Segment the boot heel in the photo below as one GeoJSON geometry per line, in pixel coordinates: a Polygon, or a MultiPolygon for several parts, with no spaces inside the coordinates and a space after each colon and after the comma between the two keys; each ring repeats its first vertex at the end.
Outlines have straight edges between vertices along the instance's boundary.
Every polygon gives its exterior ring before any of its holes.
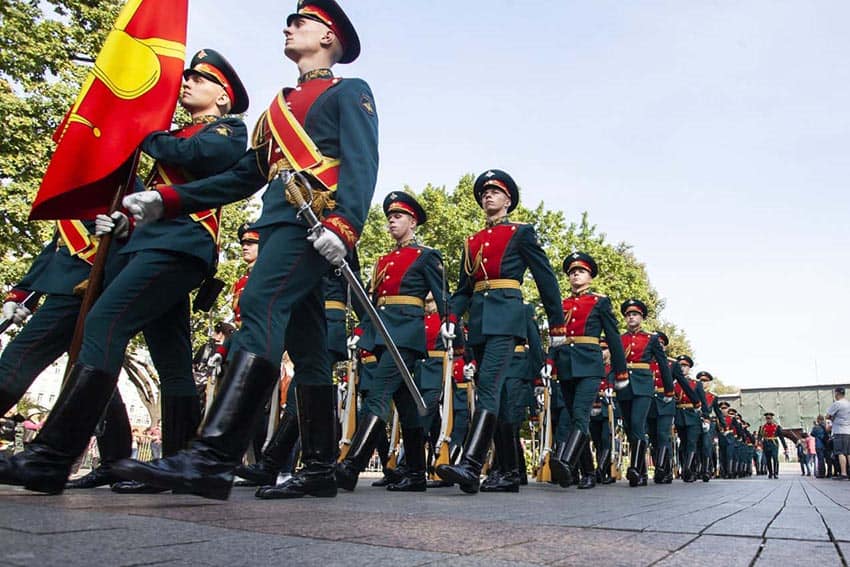
{"type": "Polygon", "coordinates": [[[330,486],[320,489],[308,492],[310,496],[322,498],[332,498],[337,496],[337,488],[334,484],[334,486],[330,486]]]}
{"type": "Polygon", "coordinates": [[[49,495],[57,495],[62,494],[68,478],[52,477],[43,477],[41,478],[33,478],[26,481],[23,485],[26,490],[42,493],[49,495]]]}
{"type": "Polygon", "coordinates": [[[232,484],[213,486],[191,492],[191,494],[214,500],[228,500],[232,488],[232,484]]]}

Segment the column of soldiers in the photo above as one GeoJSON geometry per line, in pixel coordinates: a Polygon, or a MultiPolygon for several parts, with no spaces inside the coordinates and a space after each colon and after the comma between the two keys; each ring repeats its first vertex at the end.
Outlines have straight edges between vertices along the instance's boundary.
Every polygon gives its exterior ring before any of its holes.
{"type": "MultiPolygon", "coordinates": [[[[283,89],[261,115],[245,153],[246,126],[231,116],[246,111],[249,99],[234,69],[211,48],[197,53],[186,73],[180,103],[192,114],[193,125],[176,131],[151,133],[141,147],[157,160],[152,176],[123,201],[124,209],[94,223],[64,222],[27,277],[6,297],[3,316],[21,323],[29,313],[33,294],[48,298],[0,359],[0,402],[8,410],[42,368],[68,347],[67,321],[80,309],[74,290],[101,234],[112,233],[122,245],[112,252],[121,261],[86,320],[82,350],[43,429],[23,453],[0,461],[0,481],[47,493],[60,493],[103,415],[117,432],[111,450],[93,485],[124,481],[123,492],[179,492],[227,500],[236,476],[258,487],[257,498],[335,497],[339,488],[352,491],[377,447],[386,477],[377,483],[392,491],[423,491],[430,487],[457,485],[464,492],[516,492],[527,482],[525,453],[519,433],[529,407],[536,409],[535,384],[548,395],[551,432],[544,477],[564,487],[590,488],[615,482],[628,443],[628,485],[647,486],[649,461],[655,465],[655,483],[671,483],[677,463],[684,481],[713,476],[717,460],[725,478],[749,475],[754,437],[728,407],[705,393],[700,379],[687,378],[693,362],[686,354],[672,361],[665,355],[666,336],[641,330],[649,308],[635,297],[619,306],[628,330],[620,335],[611,300],[590,290],[600,268],[590,255],[576,251],[562,262],[571,287],[565,296],[533,226],[509,219],[519,202],[519,188],[509,173],[493,168],[477,177],[472,191],[487,220],[482,229],[464,240],[458,284],[450,295],[441,252],[418,242],[415,229],[428,221],[427,208],[402,190],[388,194],[382,204],[394,245],[375,265],[367,292],[359,287],[355,251],[374,193],[378,166],[376,105],[366,81],[334,77],[332,66],[355,61],[360,51],[359,37],[345,13],[334,0],[301,0],[286,22],[284,54],[299,67],[298,87],[283,89]],[[214,399],[199,427],[199,404],[191,372],[188,294],[215,272],[220,206],[246,198],[267,184],[262,215],[251,228],[260,250],[237,299],[241,326],[220,354],[227,357],[214,399]],[[162,381],[165,457],[147,463],[131,460],[124,434],[126,416],[115,389],[126,345],[142,331],[162,381]],[[278,378],[284,350],[296,369],[279,426],[254,465],[241,463],[278,378]],[[348,361],[361,371],[347,374],[349,411],[357,414],[355,431],[341,439],[332,364],[348,361]],[[548,345],[543,345],[533,307],[523,302],[522,283],[527,272],[532,274],[546,319],[548,345]],[[368,295],[353,333],[346,333],[345,314],[357,305],[346,288],[368,295]],[[299,442],[301,467],[279,483],[278,478],[299,442]],[[408,372],[425,401],[425,416],[417,411],[418,392],[402,379],[408,372]],[[714,433],[721,439],[719,458],[714,456],[714,433]],[[387,441],[387,427],[401,434],[387,441]],[[625,438],[616,436],[620,419],[625,438]]],[[[766,443],[781,438],[781,430],[765,425],[761,435],[766,443]]]]}

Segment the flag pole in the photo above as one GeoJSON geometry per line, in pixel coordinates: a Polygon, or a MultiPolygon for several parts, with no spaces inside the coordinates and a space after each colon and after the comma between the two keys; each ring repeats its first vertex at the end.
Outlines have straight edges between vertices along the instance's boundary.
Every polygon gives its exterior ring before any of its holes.
{"type": "MultiPolygon", "coordinates": [[[[68,352],[68,361],[63,380],[63,387],[65,386],[71,369],[78,359],[84,335],[84,325],[87,314],[101,293],[106,263],[113,236],[112,232],[99,237],[98,248],[93,262],[75,326],[74,334],[68,352]]],[[[139,161],[140,150],[136,149],[132,155],[121,167],[121,182],[111,202],[107,215],[117,211],[128,188],[134,182],[139,161]]]]}

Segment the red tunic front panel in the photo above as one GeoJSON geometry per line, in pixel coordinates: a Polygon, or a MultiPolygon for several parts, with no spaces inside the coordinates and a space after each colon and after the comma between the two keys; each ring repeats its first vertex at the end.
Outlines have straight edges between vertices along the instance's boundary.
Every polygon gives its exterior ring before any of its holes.
{"type": "Polygon", "coordinates": [[[599,296],[591,293],[587,293],[579,296],[571,296],[564,299],[562,303],[564,316],[567,327],[567,336],[586,336],[585,328],[588,319],[593,309],[599,300],[599,296]]]}
{"type": "Polygon", "coordinates": [[[621,336],[621,340],[625,353],[627,363],[649,362],[644,358],[644,353],[650,341],[651,335],[642,331],[635,333],[626,333],[621,336]]]}
{"type": "Polygon", "coordinates": [[[439,333],[442,322],[439,313],[432,313],[425,316],[424,320],[426,337],[426,350],[437,350],[437,340],[439,337],[439,333]]]}
{"type": "Polygon", "coordinates": [[[422,253],[421,248],[411,247],[403,247],[381,257],[376,265],[372,285],[376,297],[400,295],[400,288],[405,274],[422,253]]]}
{"type": "Polygon", "coordinates": [[[511,239],[516,235],[517,225],[507,223],[484,229],[468,238],[468,261],[474,269],[471,276],[475,281],[481,281],[487,279],[501,279],[501,266],[503,258],[511,239]]]}

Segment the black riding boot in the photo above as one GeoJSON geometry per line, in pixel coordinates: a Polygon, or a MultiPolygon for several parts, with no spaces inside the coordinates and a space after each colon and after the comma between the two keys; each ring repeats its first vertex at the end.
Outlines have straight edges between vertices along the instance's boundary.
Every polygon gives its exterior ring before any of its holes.
{"type": "Polygon", "coordinates": [[[493,449],[492,460],[487,475],[482,482],[479,489],[483,492],[488,492],[498,485],[503,474],[502,461],[503,446],[502,443],[502,422],[498,420],[496,426],[493,436],[493,449]]]}
{"type": "Polygon", "coordinates": [[[476,409],[469,430],[467,441],[464,446],[464,454],[459,465],[438,465],[436,472],[439,477],[447,481],[457,483],[463,492],[474,494],[478,492],[480,484],[480,473],[492,440],[496,423],[496,414],[483,409],[476,409]]]}
{"type": "Polygon", "coordinates": [[[72,368],[66,385],[61,391],[48,417],[36,438],[23,452],[6,459],[0,459],[0,483],[6,484],[23,485],[26,489],[51,494],[58,494],[62,492],[74,461],[85,451],[95,428],[100,420],[117,384],[117,377],[89,366],[78,363],[72,368]]]}
{"type": "Polygon", "coordinates": [[[85,476],[69,481],[65,485],[65,489],[89,489],[112,484],[120,481],[111,471],[112,464],[131,455],[132,434],[125,407],[117,388],[108,405],[104,416],[98,428],[102,430],[97,436],[97,440],[100,457],[100,464],[85,476]]]}
{"type": "Polygon", "coordinates": [[[519,424],[514,427],[514,440],[518,457],[518,466],[520,486],[524,486],[528,485],[527,464],[524,449],[520,440],[519,424]]]}
{"type": "Polygon", "coordinates": [[[572,430],[565,444],[562,454],[555,453],[557,458],[550,458],[550,464],[553,474],[557,474],[560,487],[568,487],[576,482],[578,478],[578,472],[577,465],[588,436],[577,430],[572,430]]]}
{"type": "Polygon", "coordinates": [[[664,445],[655,452],[655,473],[652,480],[655,484],[664,484],[664,478],[667,472],[664,467],[667,456],[667,446],[664,445]]]}
{"type": "Polygon", "coordinates": [[[219,393],[215,398],[200,432],[200,437],[192,442],[189,448],[174,455],[146,463],[128,459],[117,463],[114,468],[116,473],[123,478],[142,482],[156,487],[190,493],[209,498],[223,500],[228,499],[232,485],[234,468],[239,464],[255,430],[256,420],[261,417],[261,409],[268,399],[279,376],[279,366],[251,352],[239,351],[233,358],[226,373],[221,380],[219,393]]]}
{"type": "Polygon", "coordinates": [[[305,385],[299,384],[296,389],[297,409],[301,442],[301,457],[303,466],[284,482],[276,486],[259,487],[254,496],[263,499],[292,499],[306,496],[321,497],[335,497],[337,493],[337,484],[334,474],[338,445],[334,424],[336,419],[336,407],[335,403],[336,385],[305,385]]]}
{"type": "Polygon", "coordinates": [[[580,460],[582,472],[582,477],[578,485],[577,489],[593,489],[596,485],[596,480],[595,471],[593,465],[593,458],[589,444],[585,443],[580,456],[580,460]]]}
{"type": "Polygon", "coordinates": [[[426,490],[426,470],[424,429],[420,427],[403,429],[403,434],[406,462],[404,475],[400,481],[387,485],[386,489],[390,491],[405,492],[422,492],[426,490]]]}
{"type": "Polygon", "coordinates": [[[616,479],[611,476],[611,453],[610,449],[603,449],[597,459],[598,463],[597,475],[600,483],[606,485],[615,483],[616,479]]]}
{"type": "Polygon", "coordinates": [[[336,465],[335,474],[337,486],[348,491],[353,491],[356,487],[359,475],[367,466],[374,450],[378,435],[385,435],[386,429],[386,423],[380,418],[374,415],[366,414],[362,422],[358,426],[353,437],[347,454],[344,460],[336,465]]]}
{"type": "Polygon", "coordinates": [[[298,417],[288,412],[284,412],[280,422],[271,440],[263,451],[261,458],[258,462],[248,465],[241,465],[235,468],[234,474],[241,479],[234,482],[234,486],[271,486],[276,484],[278,475],[286,463],[299,437],[298,417]]]}
{"type": "Polygon", "coordinates": [[[635,442],[631,448],[630,465],[627,471],[627,476],[630,487],[643,486],[646,482],[644,474],[646,463],[646,442],[642,439],[635,442]]]}
{"type": "Polygon", "coordinates": [[[702,474],[701,478],[703,482],[709,482],[711,478],[712,474],[711,467],[711,456],[704,456],[702,459],[702,474]]]}
{"type": "Polygon", "coordinates": [[[687,483],[695,482],[696,478],[693,469],[693,465],[695,457],[695,453],[692,451],[688,451],[685,456],[682,467],[683,467],[682,474],[682,480],[687,483]]]}
{"type": "MultiPolygon", "coordinates": [[[[169,457],[188,447],[190,442],[196,437],[201,418],[200,405],[200,400],[197,395],[189,396],[175,396],[162,394],[161,408],[162,416],[162,453],[164,457],[169,457]]],[[[113,484],[112,490],[117,493],[128,494],[154,494],[164,492],[168,489],[136,481],[123,481],[113,484]]]]}
{"type": "Polygon", "coordinates": [[[509,423],[498,422],[495,435],[496,443],[496,451],[498,458],[500,473],[496,476],[494,481],[485,486],[486,481],[480,487],[481,492],[509,492],[514,493],[519,492],[520,481],[519,468],[519,462],[515,432],[519,430],[517,425],[509,423]]]}

